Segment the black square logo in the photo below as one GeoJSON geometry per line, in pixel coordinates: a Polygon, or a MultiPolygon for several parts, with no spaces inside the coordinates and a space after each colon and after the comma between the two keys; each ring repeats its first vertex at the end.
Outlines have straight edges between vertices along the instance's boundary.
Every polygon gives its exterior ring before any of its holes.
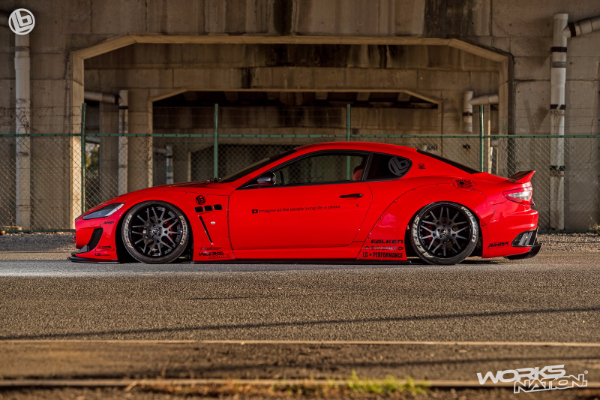
{"type": "Polygon", "coordinates": [[[253,209],[252,212],[254,214],[258,213],[258,210],[257,209],[253,209]]]}

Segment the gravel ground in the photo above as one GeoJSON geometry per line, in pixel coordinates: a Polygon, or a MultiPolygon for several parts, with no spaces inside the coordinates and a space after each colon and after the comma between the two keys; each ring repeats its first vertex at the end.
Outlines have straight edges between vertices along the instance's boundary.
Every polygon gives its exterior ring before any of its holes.
{"type": "Polygon", "coordinates": [[[56,389],[28,389],[0,391],[0,400],[47,400],[51,399],[78,400],[112,399],[153,400],[168,400],[181,399],[194,400],[219,398],[224,400],[229,399],[235,400],[250,399],[256,400],[265,399],[325,399],[332,400],[352,398],[357,399],[375,399],[388,398],[412,400],[427,400],[431,399],[450,400],[491,400],[524,399],[598,400],[600,394],[599,390],[557,390],[550,392],[543,392],[523,394],[515,394],[509,389],[492,389],[430,390],[425,394],[396,393],[389,395],[360,394],[356,393],[346,394],[340,397],[336,396],[306,396],[290,393],[266,395],[258,393],[249,395],[245,394],[202,396],[183,394],[177,395],[166,393],[146,391],[135,388],[129,392],[115,388],[94,389],[64,388],[56,389]]]}
{"type": "Polygon", "coordinates": [[[76,250],[72,239],[74,233],[34,233],[28,234],[20,233],[10,234],[11,233],[0,236],[0,252],[4,251],[27,252],[71,252],[76,250]]]}
{"type": "Polygon", "coordinates": [[[583,233],[579,234],[541,234],[539,237],[539,241],[543,244],[542,251],[547,252],[565,251],[574,252],[600,252],[600,235],[591,233],[583,233]]]}
{"type": "MultiPolygon", "coordinates": [[[[31,234],[7,234],[0,237],[0,251],[31,252],[72,252],[76,250],[72,242],[72,233],[33,233],[31,234]]],[[[538,239],[543,245],[542,252],[562,252],[566,251],[573,252],[600,252],[600,235],[589,233],[584,233],[580,234],[541,234],[538,239]]]]}

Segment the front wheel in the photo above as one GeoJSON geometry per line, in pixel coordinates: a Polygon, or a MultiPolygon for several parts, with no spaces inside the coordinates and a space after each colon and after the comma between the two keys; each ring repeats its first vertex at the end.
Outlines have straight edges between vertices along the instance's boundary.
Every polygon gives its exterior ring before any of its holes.
{"type": "Polygon", "coordinates": [[[470,255],[476,247],[479,234],[479,228],[476,216],[467,208],[459,204],[448,202],[437,202],[424,207],[416,214],[410,228],[410,237],[414,250],[421,259],[429,264],[444,265],[451,265],[460,263],[470,255]]]}
{"type": "Polygon", "coordinates": [[[124,246],[132,257],[141,262],[148,263],[168,263],[174,261],[181,256],[188,246],[190,234],[189,224],[183,213],[176,207],[169,203],[158,201],[149,201],[134,206],[125,214],[122,226],[122,235],[124,246]]]}

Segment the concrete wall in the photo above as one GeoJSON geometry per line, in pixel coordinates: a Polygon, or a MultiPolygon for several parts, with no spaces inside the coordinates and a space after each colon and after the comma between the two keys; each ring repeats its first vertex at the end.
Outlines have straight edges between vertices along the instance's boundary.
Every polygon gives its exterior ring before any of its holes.
{"type": "MultiPolygon", "coordinates": [[[[191,83],[199,88],[333,88],[344,88],[357,84],[365,88],[412,88],[443,100],[444,122],[451,121],[449,133],[460,130],[460,92],[466,89],[500,92],[503,101],[497,125],[500,133],[545,134],[549,132],[549,64],[553,13],[569,12],[570,21],[600,15],[600,3],[595,0],[565,1],[470,0],[459,3],[442,0],[75,0],[44,2],[33,0],[4,0],[0,6],[3,12],[25,7],[36,15],[36,27],[31,34],[33,132],[79,132],[77,108],[83,100],[83,88],[116,91],[127,87],[137,91],[139,110],[132,118],[142,134],[148,132],[147,104],[150,99],[191,83]],[[490,69],[492,62],[448,46],[419,46],[345,45],[292,47],[288,45],[133,45],[85,62],[73,52],[119,37],[122,43],[134,43],[129,34],[147,35],[145,41],[160,40],[161,35],[184,35],[189,39],[219,36],[220,40],[240,35],[295,38],[318,37],[371,37],[380,42],[387,38],[411,38],[413,45],[422,40],[454,38],[508,55],[494,74],[490,69]],[[53,106],[52,115],[40,110],[53,106]]],[[[32,175],[32,186],[37,192],[33,213],[37,226],[48,226],[59,221],[63,226],[77,214],[78,178],[76,156],[80,149],[77,139],[53,139],[51,153],[45,150],[41,140],[32,140],[32,167],[42,170],[58,164],[50,187],[47,179],[32,175]]],[[[567,133],[598,133],[598,72],[600,32],[569,40],[567,133]]],[[[0,108],[14,107],[14,36],[6,27],[0,27],[0,108]]],[[[570,196],[589,198],[598,194],[598,173],[570,172],[567,164],[570,196]]],[[[581,222],[572,228],[587,228],[587,220],[599,219],[597,203],[582,208],[568,209],[567,217],[581,222]]],[[[134,144],[133,165],[148,165],[152,145],[148,139],[141,138],[134,144]]],[[[574,144],[568,151],[574,154],[588,149],[590,144],[574,144]]],[[[531,159],[525,151],[517,163],[525,166],[531,159]]],[[[590,168],[597,168],[597,153],[590,153],[590,168]]],[[[110,44],[99,52],[114,50],[121,45],[110,44]]],[[[2,152],[11,152],[10,143],[3,143],[2,152]]],[[[536,168],[545,168],[546,160],[540,160],[536,168]]],[[[152,182],[152,176],[144,176],[144,182],[152,182]]],[[[9,123],[0,128],[12,130],[9,123]]]]}

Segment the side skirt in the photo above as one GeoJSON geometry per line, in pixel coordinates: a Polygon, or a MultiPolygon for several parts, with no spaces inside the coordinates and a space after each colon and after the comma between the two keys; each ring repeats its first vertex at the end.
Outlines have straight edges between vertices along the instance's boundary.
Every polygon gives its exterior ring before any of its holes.
{"type": "Polygon", "coordinates": [[[222,261],[216,260],[210,260],[199,262],[193,262],[193,264],[294,264],[339,265],[410,265],[415,264],[409,260],[399,261],[384,261],[370,260],[348,259],[236,259],[234,260],[226,260],[222,261]]]}

